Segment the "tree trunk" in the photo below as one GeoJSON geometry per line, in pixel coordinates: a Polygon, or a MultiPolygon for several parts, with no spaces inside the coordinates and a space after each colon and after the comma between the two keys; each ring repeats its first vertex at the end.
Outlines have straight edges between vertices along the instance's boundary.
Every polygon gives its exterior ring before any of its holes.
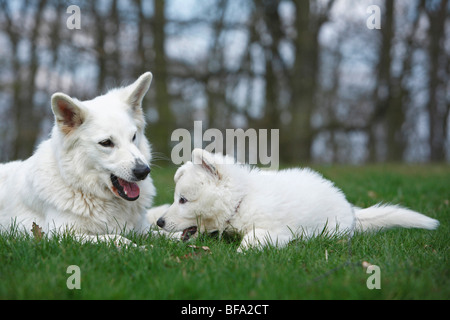
{"type": "Polygon", "coordinates": [[[392,0],[386,0],[385,4],[386,12],[382,30],[383,38],[383,51],[381,55],[385,56],[384,61],[385,65],[379,65],[379,68],[383,69],[382,76],[382,83],[388,84],[385,89],[387,93],[386,97],[382,97],[378,102],[380,108],[386,108],[385,118],[383,122],[386,129],[386,160],[392,162],[401,162],[403,159],[403,155],[406,144],[402,128],[405,119],[404,108],[405,90],[403,89],[401,79],[395,79],[391,72],[392,56],[392,48],[395,35],[395,7],[396,1],[392,0]]]}
{"type": "Polygon", "coordinates": [[[445,60],[449,58],[446,56],[444,47],[445,41],[445,23],[448,12],[447,10],[448,0],[442,0],[439,7],[434,10],[430,9],[427,10],[430,26],[428,32],[428,38],[430,41],[428,49],[429,55],[429,68],[428,72],[429,86],[429,97],[427,105],[427,109],[429,113],[429,128],[430,132],[429,136],[430,156],[431,161],[436,162],[445,160],[445,140],[447,133],[445,129],[448,115],[449,106],[445,100],[446,80],[448,76],[446,70],[446,64],[445,60]]]}
{"type": "Polygon", "coordinates": [[[296,8],[295,23],[297,34],[294,41],[295,51],[295,62],[290,78],[292,97],[290,109],[292,118],[290,127],[287,133],[290,138],[290,148],[286,156],[287,160],[291,162],[305,161],[307,162],[311,160],[311,150],[314,136],[311,124],[311,118],[315,102],[315,96],[317,84],[318,64],[319,55],[318,30],[319,26],[314,26],[311,20],[310,1],[296,0],[294,3],[296,8]]]}
{"type": "Polygon", "coordinates": [[[24,85],[20,90],[21,84],[14,91],[15,98],[20,102],[14,105],[16,113],[16,144],[13,156],[14,159],[21,159],[28,158],[33,152],[35,146],[40,125],[39,113],[37,112],[34,100],[34,96],[36,92],[36,76],[39,66],[37,47],[42,18],[42,13],[46,4],[47,0],[40,0],[36,6],[34,18],[34,26],[33,31],[29,40],[30,44],[30,56],[29,65],[25,79],[17,79],[17,81],[24,81],[24,85]]]}
{"type": "MultiPolygon", "coordinates": [[[[397,143],[401,138],[401,126],[404,118],[401,100],[399,96],[394,102],[393,97],[394,93],[391,71],[392,56],[391,58],[392,43],[394,36],[394,16],[395,0],[385,0],[385,13],[382,18],[381,41],[381,45],[378,52],[377,77],[374,93],[374,99],[375,107],[369,125],[369,161],[377,161],[381,159],[380,150],[385,144],[386,150],[385,159],[392,161],[397,160],[401,160],[403,153],[402,147],[397,143]],[[377,133],[380,123],[386,132],[384,136],[379,136],[377,133]]],[[[401,94],[398,90],[396,94],[401,94]]]]}
{"type": "Polygon", "coordinates": [[[167,67],[165,51],[165,24],[166,26],[165,10],[166,0],[154,0],[154,22],[153,27],[155,57],[153,73],[154,74],[153,87],[155,94],[155,101],[158,114],[158,121],[147,128],[147,135],[154,145],[153,151],[162,153],[166,156],[170,156],[170,147],[169,143],[174,124],[174,117],[171,110],[167,84],[167,67]]]}

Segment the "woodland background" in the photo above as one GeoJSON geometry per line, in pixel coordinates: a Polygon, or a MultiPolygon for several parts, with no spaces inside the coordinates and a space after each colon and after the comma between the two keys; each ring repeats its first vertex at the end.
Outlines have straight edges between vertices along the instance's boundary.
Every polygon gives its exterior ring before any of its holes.
{"type": "Polygon", "coordinates": [[[193,129],[193,120],[203,120],[203,128],[280,129],[280,160],[287,163],[314,162],[338,163],[397,162],[448,162],[450,158],[450,82],[450,5],[448,0],[115,0],[86,1],[26,0],[0,0],[0,162],[29,157],[37,144],[48,136],[53,122],[50,106],[50,94],[61,91],[81,99],[90,99],[112,87],[129,83],[147,70],[154,74],[153,84],[144,102],[148,120],[147,133],[156,152],[168,159],[174,142],[170,141],[171,132],[177,128],[193,129]],[[81,8],[81,30],[71,30],[65,25],[70,14],[65,12],[71,4],[81,8]],[[365,23],[371,14],[366,11],[371,4],[381,7],[381,29],[368,29],[365,23]]]}

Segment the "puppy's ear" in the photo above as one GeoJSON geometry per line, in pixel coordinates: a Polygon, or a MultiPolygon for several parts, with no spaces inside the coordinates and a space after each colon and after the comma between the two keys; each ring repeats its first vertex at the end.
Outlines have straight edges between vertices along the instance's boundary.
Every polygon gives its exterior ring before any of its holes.
{"type": "Polygon", "coordinates": [[[51,101],[52,109],[55,116],[56,122],[62,133],[68,135],[79,127],[85,120],[85,114],[78,102],[67,95],[62,93],[56,93],[52,95],[51,101]]]}
{"type": "Polygon", "coordinates": [[[129,85],[126,89],[128,93],[127,101],[134,111],[141,111],[141,104],[143,99],[149,88],[152,81],[153,76],[151,72],[146,72],[137,79],[133,84],[129,85]]]}
{"type": "Polygon", "coordinates": [[[177,183],[178,181],[184,173],[185,171],[185,166],[180,166],[182,167],[178,168],[174,176],[174,182],[177,183]]]}
{"type": "Polygon", "coordinates": [[[215,162],[212,154],[204,150],[196,148],[192,152],[192,162],[196,165],[201,165],[201,167],[213,176],[219,179],[221,178],[221,175],[215,162]]]}

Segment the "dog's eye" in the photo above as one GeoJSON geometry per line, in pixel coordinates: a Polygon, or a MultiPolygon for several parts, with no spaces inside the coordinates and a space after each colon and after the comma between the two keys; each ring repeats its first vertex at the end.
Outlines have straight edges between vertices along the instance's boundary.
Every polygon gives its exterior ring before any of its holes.
{"type": "Polygon", "coordinates": [[[181,204],[185,204],[188,200],[182,196],[181,196],[179,200],[180,205],[181,204]]]}
{"type": "Polygon", "coordinates": [[[136,133],[135,133],[132,139],[133,143],[136,139],[136,133]]]}
{"type": "Polygon", "coordinates": [[[109,139],[105,139],[105,140],[99,142],[100,145],[104,147],[110,147],[110,148],[114,147],[114,143],[109,139]]]}

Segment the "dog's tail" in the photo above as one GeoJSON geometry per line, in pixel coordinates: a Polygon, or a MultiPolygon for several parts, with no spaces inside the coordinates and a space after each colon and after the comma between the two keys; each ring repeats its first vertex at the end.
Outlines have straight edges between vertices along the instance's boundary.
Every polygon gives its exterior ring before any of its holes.
{"type": "Polygon", "coordinates": [[[439,221],[426,216],[422,214],[402,207],[397,205],[392,205],[378,204],[376,205],[365,209],[354,207],[356,219],[356,230],[363,231],[376,231],[393,227],[414,228],[420,228],[432,230],[437,228],[439,225],[439,221]]]}

